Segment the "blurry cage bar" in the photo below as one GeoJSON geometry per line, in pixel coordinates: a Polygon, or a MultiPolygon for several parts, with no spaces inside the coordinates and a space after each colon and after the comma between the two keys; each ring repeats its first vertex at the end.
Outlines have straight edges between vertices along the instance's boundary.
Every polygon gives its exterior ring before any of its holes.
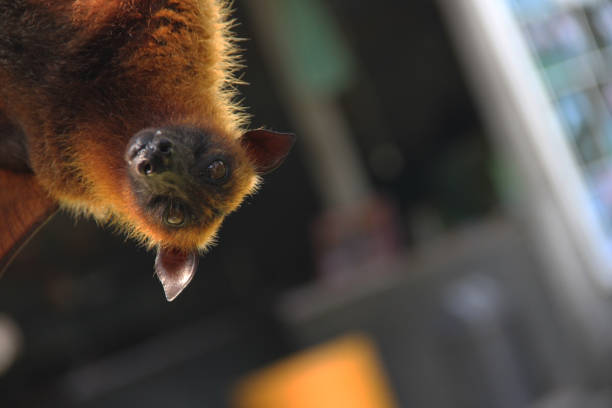
{"type": "Polygon", "coordinates": [[[275,78],[288,112],[302,134],[301,140],[308,154],[306,162],[319,190],[322,199],[327,208],[347,208],[367,198],[371,192],[366,170],[363,166],[349,132],[349,127],[335,99],[352,82],[354,63],[330,15],[318,0],[259,0],[252,2],[245,2],[254,23],[256,33],[261,43],[269,67],[275,78]]]}
{"type": "Polygon", "coordinates": [[[534,243],[547,265],[548,281],[558,295],[557,303],[576,333],[588,341],[588,349],[598,353],[610,351],[611,335],[609,294],[612,288],[612,6],[608,1],[562,0],[439,0],[455,39],[501,157],[518,181],[516,186],[522,195],[510,195],[510,203],[528,227],[534,243]]]}
{"type": "Polygon", "coordinates": [[[299,140],[307,156],[304,161],[319,191],[324,210],[313,225],[313,237],[319,276],[328,282],[342,282],[355,276],[355,271],[367,266],[367,273],[378,273],[383,262],[391,262],[395,257],[398,246],[397,222],[394,207],[375,194],[369,180],[368,173],[350,131],[350,127],[338,102],[339,96],[354,84],[359,74],[356,62],[330,10],[322,0],[260,0],[245,3],[252,19],[256,36],[262,46],[263,53],[288,112],[300,135],[299,140]]]}

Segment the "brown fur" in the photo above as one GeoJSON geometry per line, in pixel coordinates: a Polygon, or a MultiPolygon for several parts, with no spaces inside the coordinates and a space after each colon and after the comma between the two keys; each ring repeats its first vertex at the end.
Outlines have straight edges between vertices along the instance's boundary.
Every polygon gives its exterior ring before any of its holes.
{"type": "Polygon", "coordinates": [[[238,67],[227,2],[218,0],[0,0],[0,21],[9,22],[0,35],[0,113],[10,118],[16,130],[25,133],[31,167],[40,186],[64,207],[78,214],[91,215],[101,222],[109,222],[149,246],[161,245],[189,249],[203,249],[213,239],[221,219],[204,229],[186,228],[179,231],[171,231],[147,220],[136,202],[127,178],[123,153],[129,138],[140,129],[173,124],[195,126],[212,131],[223,138],[229,149],[246,163],[235,172],[232,198],[215,204],[226,214],[237,208],[245,195],[254,191],[259,180],[239,146],[238,139],[245,125],[245,116],[234,102],[234,87],[239,81],[232,75],[238,67]]]}

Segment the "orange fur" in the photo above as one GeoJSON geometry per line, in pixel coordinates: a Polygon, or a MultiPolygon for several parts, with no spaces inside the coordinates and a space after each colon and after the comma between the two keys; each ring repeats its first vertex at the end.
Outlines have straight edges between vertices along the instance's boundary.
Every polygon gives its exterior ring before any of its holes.
{"type": "Polygon", "coordinates": [[[31,165],[39,184],[65,208],[75,213],[93,216],[98,221],[111,224],[149,247],[164,246],[191,249],[203,249],[213,240],[222,218],[204,228],[185,228],[178,231],[170,231],[148,220],[138,205],[129,184],[123,155],[129,138],[142,128],[181,124],[209,129],[223,138],[229,150],[244,162],[234,173],[235,187],[231,198],[219,204],[226,214],[236,209],[244,197],[256,189],[259,179],[240,148],[238,139],[247,123],[241,107],[234,103],[236,79],[234,72],[239,67],[235,39],[231,36],[228,3],[221,0],[46,0],[28,0],[39,13],[56,22],[68,40],[58,52],[83,58],[87,68],[81,76],[96,72],[89,81],[62,83],[58,78],[70,69],[72,61],[57,60],[45,67],[44,78],[25,78],[0,67],[0,109],[16,123],[27,136],[31,165]],[[98,61],[93,53],[97,44],[107,44],[117,44],[107,60],[98,61]],[[37,80],[46,81],[43,86],[32,85],[37,80]]]}

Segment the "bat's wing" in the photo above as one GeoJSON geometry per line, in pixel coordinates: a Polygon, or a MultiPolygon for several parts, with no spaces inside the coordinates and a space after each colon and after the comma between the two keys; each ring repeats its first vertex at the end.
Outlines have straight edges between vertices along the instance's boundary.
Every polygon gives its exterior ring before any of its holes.
{"type": "Polygon", "coordinates": [[[0,110],[0,276],[20,249],[29,239],[58,209],[57,203],[51,199],[38,183],[30,169],[24,133],[10,123],[4,114],[0,110]]]}
{"type": "Polygon", "coordinates": [[[30,173],[21,173],[0,169],[0,276],[21,248],[58,209],[57,203],[52,199],[48,195],[37,182],[34,175],[30,173]]]}
{"type": "Polygon", "coordinates": [[[21,130],[11,124],[0,109],[0,169],[5,169],[12,170],[16,172],[30,172],[29,158],[27,151],[25,136],[21,130]]]}

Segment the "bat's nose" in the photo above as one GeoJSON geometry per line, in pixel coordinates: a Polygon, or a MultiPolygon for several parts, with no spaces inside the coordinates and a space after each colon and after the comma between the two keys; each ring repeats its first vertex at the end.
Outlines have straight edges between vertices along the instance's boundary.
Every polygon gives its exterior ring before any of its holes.
{"type": "Polygon", "coordinates": [[[146,144],[143,149],[143,153],[138,156],[134,163],[134,167],[138,174],[145,176],[151,176],[162,173],[169,170],[171,164],[172,154],[172,143],[166,139],[162,139],[160,140],[154,140],[146,144]]]}
{"type": "Polygon", "coordinates": [[[132,139],[128,148],[126,156],[129,165],[137,174],[148,177],[163,173],[171,169],[173,154],[173,143],[159,131],[151,134],[138,135],[132,139]]]}

